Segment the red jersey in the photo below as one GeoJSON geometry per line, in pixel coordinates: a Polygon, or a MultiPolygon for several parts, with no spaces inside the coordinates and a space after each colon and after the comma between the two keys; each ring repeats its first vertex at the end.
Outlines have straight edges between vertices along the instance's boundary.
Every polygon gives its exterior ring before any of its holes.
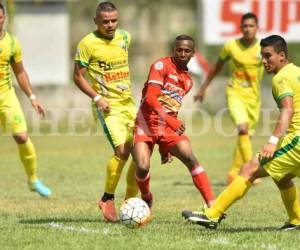
{"type": "Polygon", "coordinates": [[[157,98],[166,113],[171,113],[177,115],[178,112],[181,106],[183,97],[189,92],[193,85],[193,83],[189,74],[188,71],[184,71],[177,67],[172,58],[173,57],[166,57],[158,60],[152,64],[150,70],[147,81],[145,82],[142,94],[142,98],[140,110],[145,115],[151,115],[157,116],[157,114],[152,108],[148,106],[143,103],[144,98],[147,91],[147,86],[152,83],[156,84],[161,85],[161,95],[157,98]]]}

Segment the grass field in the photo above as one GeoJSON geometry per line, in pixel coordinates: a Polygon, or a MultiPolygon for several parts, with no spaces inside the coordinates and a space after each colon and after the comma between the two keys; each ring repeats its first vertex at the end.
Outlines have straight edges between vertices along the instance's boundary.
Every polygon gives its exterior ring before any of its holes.
{"type": "MultiPolygon", "coordinates": [[[[270,250],[281,249],[299,249],[299,232],[282,233],[275,230],[286,221],[286,215],[278,192],[270,179],[266,179],[262,184],[250,190],[247,197],[236,204],[228,212],[228,217],[216,231],[207,230],[184,221],[180,215],[182,209],[198,209],[201,203],[200,196],[193,186],[187,170],[176,159],[170,166],[160,166],[158,154],[154,154],[152,161],[152,188],[155,198],[153,211],[155,216],[154,220],[143,228],[138,230],[132,230],[118,224],[108,224],[103,221],[96,204],[102,190],[105,170],[105,164],[111,153],[111,149],[103,136],[86,136],[76,137],[66,136],[56,137],[48,136],[42,137],[38,136],[32,138],[38,150],[39,172],[41,177],[46,184],[52,187],[54,193],[51,199],[43,199],[34,193],[28,191],[24,172],[19,162],[15,145],[10,137],[1,137],[0,148],[1,156],[0,167],[1,171],[0,192],[0,249],[266,249],[270,250]]],[[[217,135],[213,130],[205,135],[191,137],[195,152],[203,164],[210,176],[214,189],[217,194],[224,188],[226,175],[230,162],[235,141],[235,137],[224,137],[217,135]]],[[[116,201],[119,207],[124,194],[124,178],[117,189],[116,201]]],[[[257,150],[266,139],[262,137],[254,137],[254,146],[257,150]]]]}

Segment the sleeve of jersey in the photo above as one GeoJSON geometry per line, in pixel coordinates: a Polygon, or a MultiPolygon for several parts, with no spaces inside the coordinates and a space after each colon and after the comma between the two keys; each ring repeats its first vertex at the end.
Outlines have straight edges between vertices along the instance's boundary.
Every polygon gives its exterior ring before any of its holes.
{"type": "Polygon", "coordinates": [[[280,104],[281,99],[287,96],[292,96],[294,95],[293,90],[287,80],[281,77],[278,78],[274,77],[272,81],[272,90],[273,96],[278,105],[280,104]]]}
{"type": "Polygon", "coordinates": [[[227,41],[227,43],[225,43],[220,52],[219,57],[222,61],[225,61],[229,59],[230,57],[230,45],[227,41]]]}
{"type": "Polygon", "coordinates": [[[168,125],[170,127],[175,131],[181,126],[181,122],[175,117],[168,115],[164,110],[161,104],[158,100],[158,98],[161,94],[161,87],[157,85],[153,84],[149,84],[151,85],[148,85],[147,90],[145,95],[145,99],[144,101],[147,106],[152,108],[161,118],[165,120],[165,121],[168,125]]]}
{"type": "Polygon", "coordinates": [[[14,63],[18,63],[22,61],[22,50],[20,42],[16,39],[15,40],[15,51],[13,57],[13,59],[14,63]]]}
{"type": "Polygon", "coordinates": [[[75,63],[77,63],[84,67],[88,67],[89,66],[89,62],[91,57],[91,50],[87,44],[85,42],[81,41],[78,45],[76,50],[75,59],[75,63]]]}
{"type": "Polygon", "coordinates": [[[148,84],[155,83],[153,84],[157,84],[163,86],[164,82],[164,78],[166,65],[161,61],[158,61],[151,65],[151,66],[148,78],[148,84]]]}

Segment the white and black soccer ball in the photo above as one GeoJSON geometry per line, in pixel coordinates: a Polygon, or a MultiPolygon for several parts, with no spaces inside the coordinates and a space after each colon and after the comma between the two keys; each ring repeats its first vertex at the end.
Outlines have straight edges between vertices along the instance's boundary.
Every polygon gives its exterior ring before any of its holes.
{"type": "Polygon", "coordinates": [[[120,208],[120,212],[119,216],[120,220],[120,223],[130,228],[138,228],[142,226],[148,222],[150,218],[150,210],[146,202],[139,198],[134,197],[136,198],[131,198],[125,201],[120,208]]]}

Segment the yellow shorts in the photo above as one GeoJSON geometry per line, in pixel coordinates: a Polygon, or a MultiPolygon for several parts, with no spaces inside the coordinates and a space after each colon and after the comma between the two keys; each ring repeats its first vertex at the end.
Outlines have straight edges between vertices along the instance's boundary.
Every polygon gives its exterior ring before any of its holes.
{"type": "Polygon", "coordinates": [[[110,103],[111,111],[108,115],[96,109],[95,104],[92,104],[94,118],[100,121],[105,134],[114,150],[118,146],[124,144],[133,140],[133,136],[134,124],[136,116],[136,109],[134,101],[131,99],[116,103],[110,103]]]}
{"type": "Polygon", "coordinates": [[[246,123],[249,125],[249,134],[252,135],[254,134],[256,125],[259,119],[260,113],[260,107],[261,105],[260,100],[254,97],[243,97],[233,90],[227,90],[227,103],[229,112],[233,120],[235,125],[238,126],[239,124],[246,123]]]}
{"type": "Polygon", "coordinates": [[[279,181],[288,174],[292,174],[300,178],[300,136],[293,134],[288,134],[281,139],[278,144],[277,149],[272,160],[265,163],[262,162],[261,164],[271,177],[277,181],[279,181]]]}
{"type": "Polygon", "coordinates": [[[14,88],[12,88],[4,93],[0,93],[0,126],[3,130],[3,131],[8,133],[16,134],[27,131],[27,127],[25,118],[19,102],[15,93],[15,92],[14,88]]]}

